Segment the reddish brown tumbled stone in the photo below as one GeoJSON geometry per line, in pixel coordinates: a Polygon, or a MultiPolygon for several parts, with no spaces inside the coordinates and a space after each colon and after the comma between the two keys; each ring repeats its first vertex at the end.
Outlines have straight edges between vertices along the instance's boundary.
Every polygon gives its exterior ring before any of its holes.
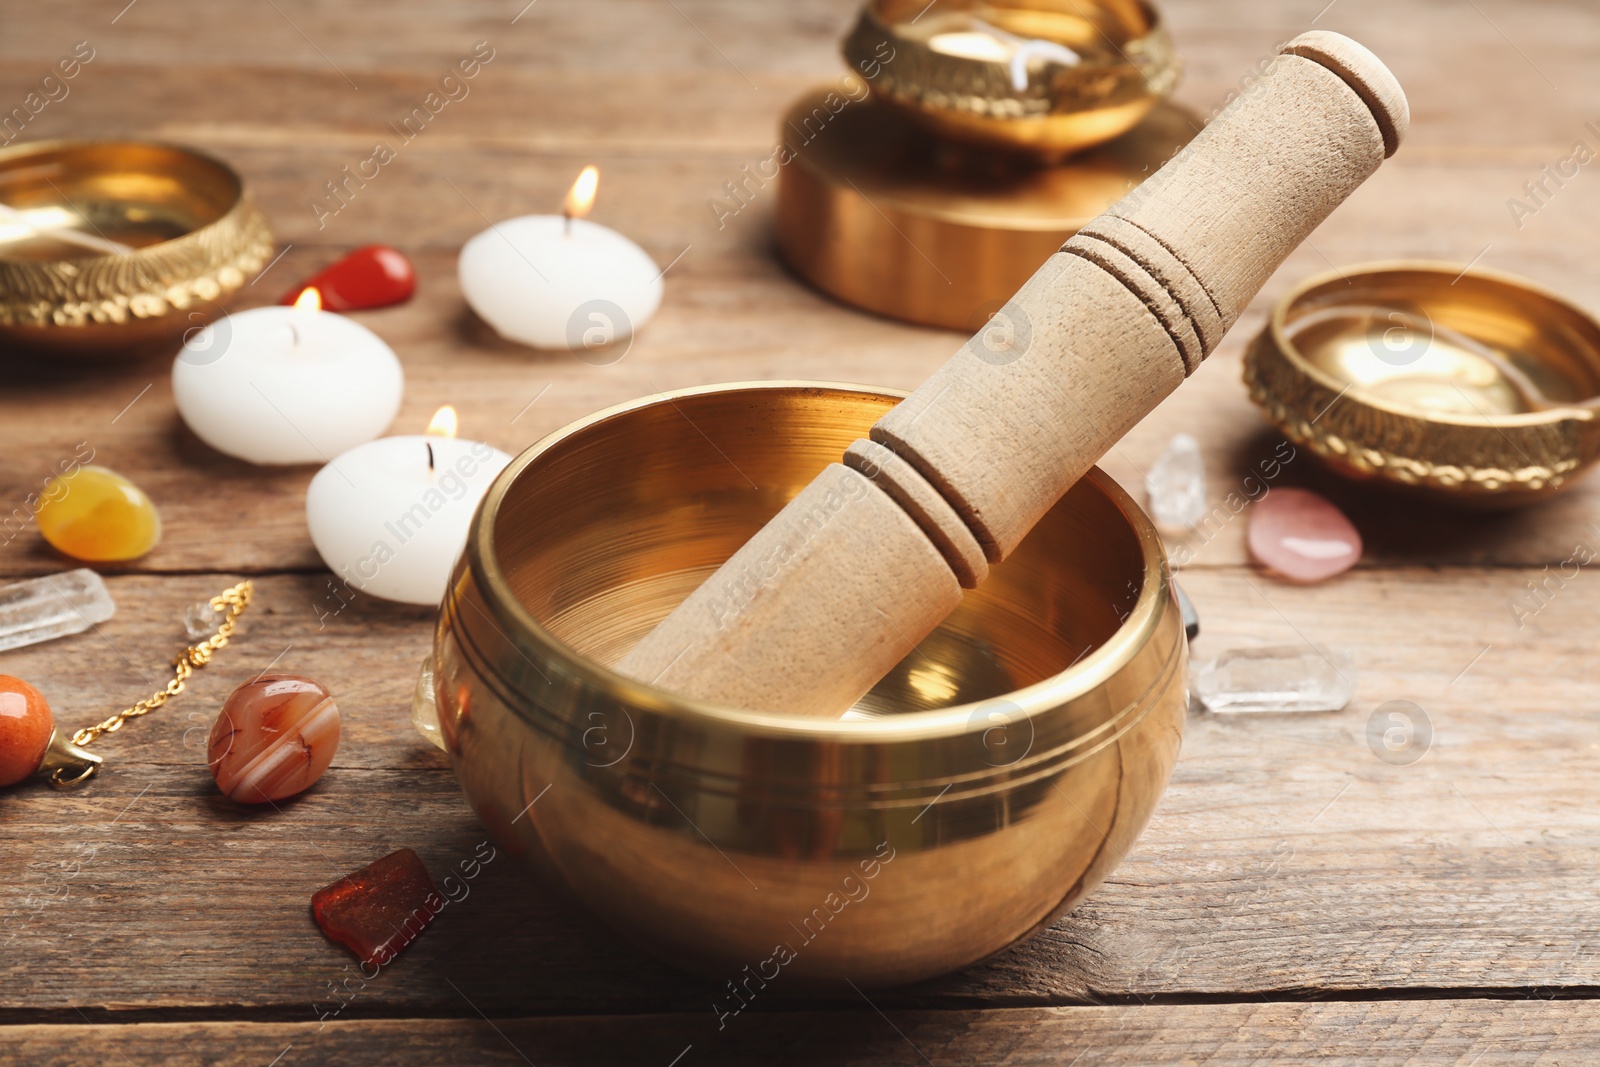
{"type": "Polygon", "coordinates": [[[292,796],[313,785],[328,767],[339,745],[340,717],[329,690],[310,678],[282,675],[265,675],[236,689],[226,701],[209,737],[209,766],[220,790],[241,803],[262,803],[292,796]]]}
{"type": "Polygon", "coordinates": [[[329,938],[346,946],[366,965],[385,966],[432,922],[445,903],[427,870],[413,850],[404,847],[316,892],[311,899],[314,920],[329,938]]]}

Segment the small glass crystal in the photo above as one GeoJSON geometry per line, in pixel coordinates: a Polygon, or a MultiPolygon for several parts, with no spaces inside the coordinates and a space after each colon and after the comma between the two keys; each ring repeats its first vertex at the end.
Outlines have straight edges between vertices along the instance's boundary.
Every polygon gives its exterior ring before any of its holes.
{"type": "Polygon", "coordinates": [[[194,641],[204,640],[215,634],[225,614],[213,607],[210,601],[203,601],[191,605],[186,609],[183,618],[185,633],[189,640],[194,641]]]}
{"type": "Polygon", "coordinates": [[[412,723],[418,734],[442,751],[447,750],[440,731],[434,685],[433,663],[430,655],[422,661],[413,695],[412,712],[412,723]]]}
{"type": "Polygon", "coordinates": [[[87,568],[22,581],[0,587],[0,651],[19,648],[66,635],[82,632],[113,617],[116,607],[99,575],[87,568]]]}
{"type": "Polygon", "coordinates": [[[1336,711],[1345,707],[1354,695],[1357,673],[1349,653],[1315,645],[1233,649],[1201,667],[1192,681],[1195,694],[1207,711],[1215,713],[1296,713],[1336,711]]]}
{"type": "Polygon", "coordinates": [[[1197,525],[1206,513],[1206,489],[1203,461],[1197,440],[1189,434],[1178,434],[1172,438],[1165,450],[1146,476],[1146,490],[1151,513],[1158,524],[1176,529],[1190,529],[1197,525]]]}

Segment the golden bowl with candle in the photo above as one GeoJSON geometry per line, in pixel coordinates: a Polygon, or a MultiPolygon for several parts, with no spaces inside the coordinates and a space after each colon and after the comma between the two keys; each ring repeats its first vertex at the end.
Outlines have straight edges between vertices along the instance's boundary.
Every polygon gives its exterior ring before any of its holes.
{"type": "Polygon", "coordinates": [[[1156,530],[1111,478],[1093,470],[1041,522],[1015,554],[842,721],[706,706],[613,672],[610,666],[900,397],[859,386],[772,382],[718,385],[661,394],[594,414],[538,442],[505,469],[482,502],[441,612],[432,661],[440,732],[469,802],[500,843],[529,857],[542,879],[672,962],[727,981],[761,980],[793,987],[848,979],[863,988],[915,981],[974,963],[1043,928],[1088,894],[1129,850],[1161,796],[1177,755],[1186,707],[1186,638],[1156,530]]]}
{"type": "Polygon", "coordinates": [[[217,160],[185,148],[144,142],[90,141],[45,141],[0,148],[0,336],[10,346],[77,355],[130,355],[175,348],[184,334],[214,319],[226,297],[267,266],[273,247],[268,227],[233,170],[217,160]]]}
{"type": "Polygon", "coordinates": [[[948,0],[932,5],[923,0],[868,0],[843,49],[848,63],[866,77],[875,95],[936,134],[961,141],[1017,151],[1052,161],[1114,138],[1136,126],[1175,86],[1181,69],[1157,10],[1144,0],[948,0]]]}
{"type": "Polygon", "coordinates": [[[1343,475],[1401,486],[1431,498],[1469,504],[1510,506],[1539,500],[1570,485],[1600,454],[1600,325],[1585,312],[1532,282],[1506,274],[1442,263],[1398,262],[1362,265],[1313,277],[1283,297],[1245,356],[1244,377],[1252,398],[1276,427],[1343,475]]]}

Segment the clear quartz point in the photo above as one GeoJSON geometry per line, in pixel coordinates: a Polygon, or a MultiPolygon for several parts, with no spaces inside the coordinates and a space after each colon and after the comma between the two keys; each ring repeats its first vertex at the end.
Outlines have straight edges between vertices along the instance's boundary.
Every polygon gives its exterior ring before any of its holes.
{"type": "Polygon", "coordinates": [[[1345,707],[1354,696],[1357,674],[1352,657],[1346,652],[1308,645],[1233,649],[1201,667],[1193,679],[1194,692],[1207,711],[1221,714],[1244,713],[1296,713],[1337,711],[1345,707]]]}
{"type": "Polygon", "coordinates": [[[207,639],[216,632],[225,614],[213,607],[210,601],[202,601],[191,605],[184,611],[183,622],[186,635],[190,641],[199,641],[207,639]]]}
{"type": "Polygon", "coordinates": [[[1206,488],[1203,461],[1198,443],[1190,434],[1175,435],[1144,480],[1151,514],[1159,525],[1179,529],[1190,529],[1197,525],[1206,513],[1206,488]]]}
{"type": "Polygon", "coordinates": [[[0,587],[0,651],[15,649],[83,631],[114,617],[115,605],[101,577],[93,571],[85,568],[18,582],[0,587]]]}
{"type": "Polygon", "coordinates": [[[413,694],[412,711],[412,723],[418,734],[442,751],[447,751],[440,730],[434,685],[433,661],[430,656],[423,659],[413,694]]]}

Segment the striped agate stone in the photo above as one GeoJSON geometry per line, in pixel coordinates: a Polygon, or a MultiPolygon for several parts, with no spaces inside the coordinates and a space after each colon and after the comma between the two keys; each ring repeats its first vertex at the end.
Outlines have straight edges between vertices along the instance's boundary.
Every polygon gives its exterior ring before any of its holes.
{"type": "Polygon", "coordinates": [[[331,763],[340,738],[340,715],[328,689],[310,678],[287,675],[264,675],[237,688],[226,701],[209,735],[209,766],[219,789],[235,801],[254,804],[274,801],[297,794],[315,783],[331,763]]]}

